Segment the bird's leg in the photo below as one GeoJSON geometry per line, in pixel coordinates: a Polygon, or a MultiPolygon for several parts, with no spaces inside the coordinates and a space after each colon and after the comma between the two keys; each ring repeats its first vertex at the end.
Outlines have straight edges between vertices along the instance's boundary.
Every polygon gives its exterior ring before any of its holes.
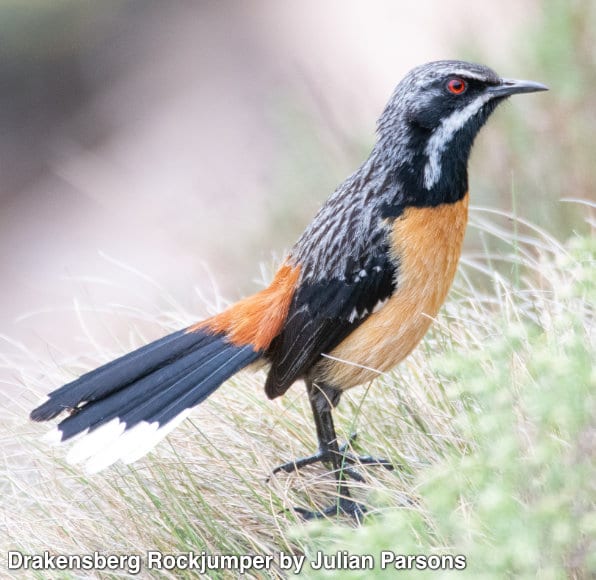
{"type": "MultiPolygon", "coordinates": [[[[341,391],[324,386],[320,387],[309,381],[305,381],[316,429],[318,442],[318,451],[311,455],[293,460],[280,465],[273,470],[273,474],[283,471],[290,473],[298,470],[306,466],[321,462],[321,463],[332,464],[335,470],[334,457],[342,456],[338,445],[332,415],[332,408],[337,405],[341,396],[341,391]]],[[[356,471],[348,467],[344,467],[344,473],[358,481],[363,481],[363,477],[356,471]]]]}
{"type": "Polygon", "coordinates": [[[340,446],[338,446],[332,415],[332,410],[339,402],[342,392],[326,385],[316,385],[309,381],[305,381],[314,418],[319,447],[317,452],[311,455],[293,460],[280,465],[273,470],[273,474],[283,471],[289,473],[297,471],[302,468],[319,462],[333,464],[333,458],[339,456],[341,460],[343,473],[356,481],[363,482],[364,477],[349,465],[361,464],[365,465],[382,466],[389,470],[394,470],[393,466],[387,459],[368,456],[356,456],[348,451],[352,443],[358,436],[354,433],[350,436],[349,441],[340,446]]]}
{"type": "MultiPolygon", "coordinates": [[[[315,512],[299,508],[294,509],[306,519],[311,519],[340,513],[344,513],[360,519],[366,510],[352,499],[344,477],[348,476],[358,481],[363,482],[365,478],[352,467],[345,465],[359,463],[382,465],[388,469],[393,469],[392,465],[386,460],[377,460],[368,456],[361,459],[346,452],[349,442],[340,448],[338,444],[332,416],[332,408],[338,404],[341,395],[340,391],[324,385],[316,385],[310,381],[306,381],[307,389],[315,423],[319,447],[318,451],[313,455],[288,462],[276,468],[273,473],[281,471],[292,472],[317,462],[331,463],[336,480],[338,493],[338,502],[321,512],[315,512]]],[[[356,437],[352,435],[350,442],[356,437]]]]}

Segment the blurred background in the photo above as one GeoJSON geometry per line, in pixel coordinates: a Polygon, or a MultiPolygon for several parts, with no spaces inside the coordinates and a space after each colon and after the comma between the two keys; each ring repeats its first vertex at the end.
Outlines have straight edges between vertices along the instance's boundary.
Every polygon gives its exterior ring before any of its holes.
{"type": "MultiPolygon", "coordinates": [[[[596,168],[596,9],[594,0],[504,0],[500,2],[357,0],[231,3],[212,0],[158,1],[1,0],[0,7],[0,334],[7,338],[0,350],[25,348],[31,352],[75,354],[82,329],[77,309],[91,312],[84,322],[95,332],[123,337],[134,324],[179,307],[182,319],[202,315],[199,296],[235,299],[257,288],[259,279],[293,242],[330,192],[362,162],[373,144],[375,122],[395,84],[413,66],[433,59],[460,58],[486,63],[504,76],[535,79],[552,87],[548,94],[525,96],[503,106],[478,138],[471,164],[472,204],[513,211],[562,238],[585,225],[586,207],[560,198],[594,199],[596,168]]],[[[484,242],[472,229],[465,241],[470,252],[484,242]]]]}

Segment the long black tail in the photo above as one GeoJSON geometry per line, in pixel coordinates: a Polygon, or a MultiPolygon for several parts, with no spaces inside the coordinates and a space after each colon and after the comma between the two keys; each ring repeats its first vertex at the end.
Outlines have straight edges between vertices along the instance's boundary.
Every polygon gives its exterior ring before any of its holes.
{"type": "Polygon", "coordinates": [[[149,451],[186,416],[189,410],[209,396],[228,378],[260,357],[260,353],[249,345],[237,346],[226,340],[225,335],[191,327],[174,333],[138,349],[107,364],[50,393],[48,400],[31,412],[33,421],[46,421],[54,418],[64,411],[71,414],[61,421],[50,437],[50,441],[63,442],[83,433],[66,458],[72,463],[84,461],[89,472],[98,471],[120,459],[126,462],[134,461],[149,451]]]}

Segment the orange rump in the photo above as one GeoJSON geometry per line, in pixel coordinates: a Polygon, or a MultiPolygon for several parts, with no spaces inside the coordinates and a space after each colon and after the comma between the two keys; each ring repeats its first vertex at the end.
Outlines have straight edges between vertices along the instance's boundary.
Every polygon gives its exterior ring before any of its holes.
{"type": "Polygon", "coordinates": [[[238,302],[220,314],[198,323],[189,328],[188,332],[207,330],[217,333],[223,333],[231,343],[237,346],[251,345],[255,350],[263,350],[269,347],[270,343],[279,333],[286,319],[288,312],[296,287],[300,272],[300,266],[293,267],[285,263],[277,272],[271,284],[265,289],[238,302]]]}

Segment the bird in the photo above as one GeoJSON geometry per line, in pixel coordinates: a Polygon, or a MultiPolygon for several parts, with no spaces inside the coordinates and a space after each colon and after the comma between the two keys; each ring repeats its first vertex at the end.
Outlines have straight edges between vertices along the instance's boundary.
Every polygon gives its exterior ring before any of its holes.
{"type": "Polygon", "coordinates": [[[360,463],[393,467],[388,460],[352,455],[347,444],[339,446],[332,414],[345,390],[367,383],[404,360],[422,339],[449,292],[460,256],[468,217],[468,160],[475,137],[497,106],[512,95],[547,90],[540,82],[502,78],[486,65],[444,59],[415,67],[398,83],[378,121],[374,146],[362,165],[331,194],[281,263],[268,287],[233,304],[220,313],[165,336],[86,373],[54,391],[29,416],[34,421],[47,421],[66,414],[46,439],[57,444],[74,440],[66,459],[72,463],[84,463],[88,472],[98,472],[119,460],[129,464],[147,453],[197,406],[237,372],[256,363],[269,365],[264,390],[270,400],[284,395],[295,382],[304,381],[314,420],[319,449],[314,454],[281,464],[273,472],[292,472],[319,461],[332,467],[337,487],[337,501],[323,510],[294,509],[306,519],[343,514],[360,519],[366,510],[350,493],[348,478],[363,479],[354,466],[360,463]]]}

